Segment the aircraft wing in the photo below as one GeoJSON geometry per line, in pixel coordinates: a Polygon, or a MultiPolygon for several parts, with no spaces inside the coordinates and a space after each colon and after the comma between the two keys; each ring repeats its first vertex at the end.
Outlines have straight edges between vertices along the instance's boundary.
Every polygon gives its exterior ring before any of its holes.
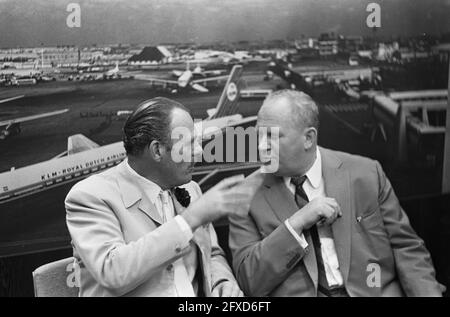
{"type": "Polygon", "coordinates": [[[135,76],[134,74],[134,79],[152,82],[156,83],[169,84],[174,85],[178,85],[178,81],[173,80],[169,80],[160,78],[156,78],[148,75],[142,74],[136,74],[135,76]]]}
{"type": "Polygon", "coordinates": [[[1,100],[0,99],[0,104],[9,102],[10,101],[11,101],[23,98],[26,96],[23,95],[18,96],[14,97],[1,100]]]}
{"type": "Polygon", "coordinates": [[[209,90],[205,87],[199,84],[195,83],[191,84],[191,87],[196,90],[202,92],[207,93],[205,92],[209,92],[209,90]]]}
{"type": "Polygon", "coordinates": [[[183,73],[183,71],[175,70],[173,70],[172,73],[174,75],[177,77],[180,77],[183,73]]]}
{"type": "Polygon", "coordinates": [[[222,76],[212,77],[205,78],[193,80],[190,82],[193,84],[202,84],[206,82],[217,81],[224,80],[228,80],[229,76],[227,74],[226,76],[222,76]]]}
{"type": "Polygon", "coordinates": [[[9,120],[1,121],[0,122],[0,126],[8,126],[19,123],[35,120],[47,117],[59,115],[64,113],[68,111],[70,109],[63,109],[65,110],[60,110],[52,112],[45,113],[18,118],[9,120]]]}

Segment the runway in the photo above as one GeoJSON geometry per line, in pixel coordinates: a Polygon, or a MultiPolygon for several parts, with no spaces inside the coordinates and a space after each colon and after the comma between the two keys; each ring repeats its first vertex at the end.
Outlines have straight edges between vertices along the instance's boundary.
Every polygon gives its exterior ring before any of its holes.
{"type": "MultiPolygon", "coordinates": [[[[4,90],[0,95],[1,99],[14,95],[25,94],[24,98],[0,105],[0,115],[4,113],[2,120],[68,108],[69,112],[63,115],[23,124],[21,133],[0,142],[0,172],[7,171],[13,167],[18,168],[50,159],[66,150],[68,137],[77,134],[83,134],[102,146],[121,140],[121,131],[124,121],[113,117],[110,123],[106,117],[82,118],[80,114],[92,112],[105,114],[122,110],[133,110],[142,102],[157,96],[168,97],[180,102],[189,108],[193,117],[203,119],[207,117],[206,109],[215,108],[222,91],[222,87],[212,88],[210,93],[184,92],[173,94],[160,90],[152,89],[147,82],[125,79],[123,80],[88,82],[57,82],[25,87],[12,88],[4,90]]],[[[239,113],[245,116],[256,115],[263,100],[244,100],[239,103],[239,113]]],[[[250,78],[248,87],[256,87],[258,75],[252,74],[250,78]]]]}

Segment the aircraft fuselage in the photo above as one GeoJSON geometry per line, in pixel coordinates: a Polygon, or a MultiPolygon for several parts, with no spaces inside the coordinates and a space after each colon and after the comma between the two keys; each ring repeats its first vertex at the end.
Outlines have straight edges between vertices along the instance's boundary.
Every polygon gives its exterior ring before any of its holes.
{"type": "Polygon", "coordinates": [[[193,73],[191,71],[187,70],[178,78],[178,83],[179,87],[184,88],[186,88],[189,84],[191,81],[193,77],[193,73]]]}

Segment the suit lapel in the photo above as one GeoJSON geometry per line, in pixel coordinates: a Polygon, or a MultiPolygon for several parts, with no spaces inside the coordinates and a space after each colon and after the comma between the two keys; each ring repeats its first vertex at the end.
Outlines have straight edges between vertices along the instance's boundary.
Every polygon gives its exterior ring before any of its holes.
{"type": "Polygon", "coordinates": [[[336,199],[341,209],[343,216],[335,221],[332,226],[332,230],[341,273],[342,273],[345,282],[347,280],[349,271],[352,232],[352,227],[351,222],[353,218],[353,213],[351,201],[350,180],[348,171],[342,166],[342,162],[330,151],[325,149],[321,149],[322,159],[322,170],[325,186],[326,196],[336,199]]]}
{"type": "Polygon", "coordinates": [[[139,204],[139,209],[152,219],[155,222],[159,225],[160,225],[164,222],[163,221],[155,205],[144,195],[143,195],[141,200],[139,204]]]}
{"type": "Polygon", "coordinates": [[[126,166],[126,161],[124,161],[116,167],[119,171],[118,175],[117,182],[121,190],[122,199],[126,208],[128,209],[135,204],[139,202],[138,208],[159,225],[163,223],[160,215],[157,210],[155,205],[148,199],[146,195],[143,195],[142,189],[138,186],[136,181],[133,177],[128,170],[126,166]]]}
{"type": "Polygon", "coordinates": [[[289,190],[285,185],[281,177],[277,177],[273,175],[267,175],[268,180],[265,185],[264,195],[267,201],[275,214],[280,221],[283,222],[294,214],[298,209],[297,205],[295,202],[293,194],[289,190]]]}
{"type": "MultiPolygon", "coordinates": [[[[265,185],[264,195],[272,210],[282,224],[283,222],[294,214],[298,209],[294,196],[285,185],[282,178],[271,175],[267,175],[267,181],[265,185]]],[[[303,260],[305,266],[317,290],[318,278],[318,270],[315,252],[313,247],[310,247],[310,251],[304,255],[303,260]]],[[[310,246],[314,245],[313,244],[310,234],[304,234],[305,238],[310,246]]]]}

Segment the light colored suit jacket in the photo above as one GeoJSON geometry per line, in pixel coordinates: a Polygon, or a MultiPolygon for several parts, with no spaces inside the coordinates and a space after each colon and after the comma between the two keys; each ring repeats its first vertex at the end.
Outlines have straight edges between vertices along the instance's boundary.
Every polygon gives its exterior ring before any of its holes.
{"type": "MultiPolygon", "coordinates": [[[[173,267],[171,263],[188,253],[193,247],[183,239],[183,233],[174,218],[163,224],[160,216],[154,205],[142,192],[123,163],[102,173],[90,177],[76,184],[69,193],[65,201],[67,226],[71,235],[75,258],[80,269],[80,296],[176,296],[173,267]]],[[[193,240],[198,250],[198,262],[201,269],[204,295],[210,296],[213,288],[223,280],[236,281],[224,257],[224,253],[219,246],[213,226],[209,224],[195,230],[193,240]]],[[[182,187],[188,190],[193,201],[201,195],[201,190],[194,181],[182,187]]],[[[174,198],[174,207],[178,214],[185,210],[174,198]]]]}
{"type": "MultiPolygon", "coordinates": [[[[430,256],[423,243],[410,226],[409,221],[379,163],[369,159],[321,148],[324,184],[327,196],[336,199],[344,215],[333,223],[332,229],[341,272],[347,292],[351,296],[440,296],[442,292],[441,285],[435,280],[435,273],[430,256]]],[[[282,178],[267,174],[265,180],[252,202],[250,214],[246,217],[234,217],[230,219],[230,245],[233,255],[233,266],[240,285],[247,296],[317,296],[318,274],[316,258],[314,248],[303,249],[284,224],[285,220],[295,213],[298,209],[292,194],[285,185],[282,178]]],[[[313,245],[309,236],[308,245],[313,245]]]]}

